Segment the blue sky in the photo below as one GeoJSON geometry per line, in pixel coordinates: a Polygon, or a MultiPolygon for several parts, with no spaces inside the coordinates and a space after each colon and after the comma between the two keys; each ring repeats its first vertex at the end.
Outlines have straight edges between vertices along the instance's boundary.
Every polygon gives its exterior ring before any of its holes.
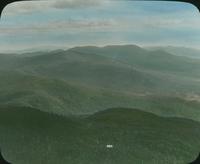
{"type": "Polygon", "coordinates": [[[140,46],[169,46],[167,45],[190,47],[198,48],[200,41],[200,14],[196,8],[191,4],[174,2],[140,2],[117,0],[118,1],[104,0],[52,0],[48,2],[22,2],[14,3],[6,7],[4,11],[0,23],[0,52],[4,52],[30,49],[34,49],[38,50],[43,49],[53,49],[62,48],[66,49],[71,47],[89,45],[101,46],[115,44],[136,44],[140,46]]]}

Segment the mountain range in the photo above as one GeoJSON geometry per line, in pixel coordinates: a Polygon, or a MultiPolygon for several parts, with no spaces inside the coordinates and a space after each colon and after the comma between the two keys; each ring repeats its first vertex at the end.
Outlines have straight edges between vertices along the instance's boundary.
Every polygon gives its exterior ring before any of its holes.
{"type": "Polygon", "coordinates": [[[12,163],[20,164],[67,163],[73,164],[118,163],[156,163],[172,164],[187,163],[194,160],[199,150],[200,122],[200,59],[194,56],[193,50],[189,55],[190,49],[181,55],[181,49],[164,47],[154,48],[144,48],[134,45],[111,45],[103,47],[88,46],[76,47],[66,50],[61,50],[0,54],[0,142],[5,158],[12,163]],[[111,145],[114,147],[109,149],[105,145],[111,145]]]}

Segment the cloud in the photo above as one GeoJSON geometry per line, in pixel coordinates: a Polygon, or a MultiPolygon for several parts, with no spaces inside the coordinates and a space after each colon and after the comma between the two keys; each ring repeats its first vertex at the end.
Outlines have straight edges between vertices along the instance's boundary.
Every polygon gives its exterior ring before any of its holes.
{"type": "Polygon", "coordinates": [[[76,9],[94,7],[98,7],[109,2],[111,0],[54,0],[44,1],[40,0],[39,2],[33,1],[26,2],[28,1],[21,2],[17,2],[10,4],[4,9],[3,14],[8,15],[25,14],[39,11],[43,11],[49,9],[76,9]]]}
{"type": "Polygon", "coordinates": [[[32,35],[42,33],[49,33],[57,31],[72,33],[77,32],[89,32],[94,31],[92,32],[106,30],[110,29],[110,30],[114,28],[117,24],[116,20],[110,19],[103,20],[99,19],[83,19],[85,20],[79,19],[69,19],[67,20],[61,21],[59,20],[55,21],[51,21],[40,23],[37,22],[33,23],[33,22],[28,24],[13,26],[0,26],[0,36],[4,36],[25,35],[32,35]]]}
{"type": "Polygon", "coordinates": [[[58,0],[51,4],[52,7],[63,9],[64,8],[81,8],[98,6],[105,2],[104,0],[58,0]]]}

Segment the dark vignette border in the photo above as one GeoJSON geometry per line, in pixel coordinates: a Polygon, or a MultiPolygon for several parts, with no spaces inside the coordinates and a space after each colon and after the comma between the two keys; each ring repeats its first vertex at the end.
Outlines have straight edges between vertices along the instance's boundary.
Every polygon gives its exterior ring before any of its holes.
{"type": "MultiPolygon", "coordinates": [[[[200,12],[200,0],[130,0],[133,1],[170,1],[179,2],[183,2],[192,4],[197,7],[200,12]]],[[[21,1],[40,1],[38,0],[1,0],[0,5],[0,17],[1,19],[1,15],[3,10],[8,4],[21,1]]],[[[188,164],[200,164],[200,153],[196,160],[188,164]]],[[[1,154],[1,150],[0,152],[0,164],[3,162],[9,164],[11,163],[6,162],[3,158],[1,154]]],[[[47,1],[49,0],[45,0],[47,1]]]]}

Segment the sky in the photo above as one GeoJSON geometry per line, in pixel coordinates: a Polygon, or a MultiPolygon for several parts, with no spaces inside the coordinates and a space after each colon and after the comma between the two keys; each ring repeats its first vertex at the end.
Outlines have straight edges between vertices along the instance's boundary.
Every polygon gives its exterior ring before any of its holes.
{"type": "Polygon", "coordinates": [[[44,50],[61,49],[59,48],[65,49],[77,46],[93,45],[96,46],[130,44],[135,44],[141,46],[175,46],[199,48],[200,38],[200,12],[192,5],[187,3],[173,2],[145,2],[121,0],[52,0],[47,1],[31,2],[18,2],[10,4],[4,9],[0,23],[0,53],[24,50],[44,50]]]}

